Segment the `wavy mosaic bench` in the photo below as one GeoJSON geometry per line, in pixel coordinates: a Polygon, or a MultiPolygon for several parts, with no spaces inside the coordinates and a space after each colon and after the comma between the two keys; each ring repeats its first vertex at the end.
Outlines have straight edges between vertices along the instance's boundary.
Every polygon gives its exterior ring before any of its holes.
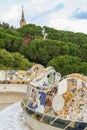
{"type": "Polygon", "coordinates": [[[43,72],[44,67],[41,65],[37,64],[35,65],[30,69],[26,71],[22,70],[0,70],[0,84],[28,84],[30,80],[34,78],[41,73],[42,70],[43,72]]]}
{"type": "Polygon", "coordinates": [[[85,130],[87,127],[87,77],[79,74],[74,74],[68,75],[62,78],[61,79],[61,75],[57,72],[55,70],[53,67],[46,67],[48,68],[44,68],[42,72],[36,77],[31,80],[28,85],[27,91],[21,104],[22,107],[25,113],[26,119],[26,121],[32,129],[39,130],[46,130],[44,129],[51,130],[85,130]]]}

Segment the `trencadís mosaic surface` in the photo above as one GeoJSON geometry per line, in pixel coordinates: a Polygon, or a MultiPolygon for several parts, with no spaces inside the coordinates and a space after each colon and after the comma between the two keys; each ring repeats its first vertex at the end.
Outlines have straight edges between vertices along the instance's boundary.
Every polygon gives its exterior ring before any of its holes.
{"type": "Polygon", "coordinates": [[[65,77],[61,79],[61,75],[55,71],[56,70],[52,67],[47,67],[49,68],[45,68],[42,73],[41,73],[35,78],[31,80],[28,86],[27,92],[22,103],[23,110],[26,111],[29,116],[39,121],[56,127],[68,130],[75,129],[82,130],[86,128],[87,126],[87,77],[79,74],[72,74],[65,77]]]}
{"type": "Polygon", "coordinates": [[[7,83],[11,84],[9,83],[17,84],[17,83],[21,84],[25,83],[28,84],[30,80],[34,78],[40,74],[44,69],[45,68],[41,65],[37,64],[35,65],[30,69],[25,71],[23,70],[0,70],[0,83],[3,84],[9,84],[7,83]]]}

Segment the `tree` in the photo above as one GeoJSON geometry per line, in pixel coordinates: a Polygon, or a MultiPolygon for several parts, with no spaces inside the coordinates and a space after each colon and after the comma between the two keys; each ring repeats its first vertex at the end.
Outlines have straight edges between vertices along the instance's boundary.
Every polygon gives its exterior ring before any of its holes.
{"type": "Polygon", "coordinates": [[[0,63],[1,69],[7,69],[5,68],[12,69],[24,69],[22,70],[28,69],[32,67],[32,65],[33,65],[35,64],[30,62],[26,59],[24,59],[26,58],[22,55],[16,52],[17,53],[11,53],[7,51],[4,49],[0,49],[0,63]]]}
{"type": "Polygon", "coordinates": [[[28,24],[22,27],[23,28],[18,28],[17,30],[20,34],[20,36],[24,37],[35,36],[37,39],[39,36],[39,39],[41,35],[42,37],[42,28],[39,26],[34,25],[36,24],[28,24]]]}
{"type": "Polygon", "coordinates": [[[55,67],[55,69],[63,75],[63,76],[71,73],[78,73],[79,71],[79,67],[81,63],[81,59],[77,57],[65,55],[63,56],[58,56],[54,58],[48,62],[48,66],[50,66],[50,65],[54,67],[55,67]]]}
{"type": "Polygon", "coordinates": [[[81,73],[87,76],[87,62],[82,62],[79,68],[79,73],[81,73]]]}
{"type": "Polygon", "coordinates": [[[2,24],[2,28],[5,29],[9,29],[9,24],[4,22],[2,24]]]}
{"type": "Polygon", "coordinates": [[[18,51],[22,43],[22,38],[20,37],[15,36],[12,34],[8,34],[2,31],[2,33],[0,30],[0,48],[3,48],[7,50],[7,51],[14,52],[18,51]]]}
{"type": "Polygon", "coordinates": [[[24,70],[24,69],[28,69],[31,68],[32,64],[33,66],[34,64],[29,62],[28,60],[24,58],[24,56],[16,52],[17,53],[12,53],[13,59],[13,68],[20,69],[20,68],[24,70]]]}

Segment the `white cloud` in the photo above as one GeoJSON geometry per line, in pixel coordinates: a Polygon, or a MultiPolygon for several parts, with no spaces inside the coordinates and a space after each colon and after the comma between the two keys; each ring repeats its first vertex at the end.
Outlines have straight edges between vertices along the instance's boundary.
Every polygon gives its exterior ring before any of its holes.
{"type": "Polygon", "coordinates": [[[79,1],[73,2],[75,1],[71,2],[69,0],[67,4],[66,2],[65,5],[64,9],[57,12],[55,12],[51,14],[47,17],[48,21],[48,25],[49,27],[53,27],[60,30],[67,30],[77,32],[82,32],[87,33],[86,24],[87,26],[87,20],[81,20],[79,19],[80,20],[71,18],[70,17],[75,10],[80,7],[82,11],[83,7],[85,7],[86,12],[87,10],[87,4],[83,5],[85,4],[81,5],[83,4],[78,2],[79,1]]]}
{"type": "Polygon", "coordinates": [[[61,0],[57,1],[59,0],[53,0],[55,1],[49,0],[33,0],[29,3],[30,2],[26,3],[24,4],[26,5],[24,5],[26,9],[26,10],[30,11],[31,15],[33,13],[35,15],[37,15],[41,13],[41,12],[45,12],[52,9],[53,8],[59,3],[60,3],[61,0]]]}
{"type": "Polygon", "coordinates": [[[34,3],[38,4],[46,2],[46,0],[32,0],[32,3],[36,4],[34,3]]]}
{"type": "Polygon", "coordinates": [[[86,28],[87,20],[73,19],[72,16],[73,12],[75,12],[78,7],[81,11],[87,11],[87,0],[72,0],[74,1],[68,0],[31,0],[27,0],[23,2],[23,1],[19,3],[15,1],[15,3],[11,5],[9,9],[7,5],[7,9],[6,6],[3,12],[3,8],[0,12],[0,21],[4,21],[14,25],[18,27],[21,15],[21,6],[23,3],[24,7],[24,9],[25,17],[28,24],[29,22],[41,25],[43,25],[43,24],[47,26],[53,27],[57,29],[70,29],[72,31],[81,31],[85,33],[87,33],[86,28]],[[63,9],[56,11],[50,12],[50,10],[55,9],[53,8],[57,6],[56,5],[60,4],[61,2],[64,6],[63,9]],[[47,13],[48,12],[50,13],[47,13]]]}
{"type": "Polygon", "coordinates": [[[50,27],[52,27],[60,30],[64,30],[78,32],[82,32],[87,33],[87,29],[86,28],[87,24],[87,20],[80,20],[76,21],[78,20],[74,20],[60,19],[53,19],[52,21],[51,19],[48,25],[50,27]]]}
{"type": "MultiPolygon", "coordinates": [[[[19,15],[20,17],[20,8],[19,4],[15,4],[17,5],[12,5],[11,7],[4,10],[4,12],[0,12],[0,21],[4,22],[2,21],[7,22],[9,23],[12,24],[14,23],[15,24],[17,24],[18,20],[17,22],[19,15]]],[[[16,25],[14,25],[14,26],[15,26],[16,25]]]]}

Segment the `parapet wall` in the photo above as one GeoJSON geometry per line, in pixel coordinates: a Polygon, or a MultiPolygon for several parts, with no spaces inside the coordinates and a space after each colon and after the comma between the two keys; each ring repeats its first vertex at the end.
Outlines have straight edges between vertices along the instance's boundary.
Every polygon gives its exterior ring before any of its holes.
{"type": "Polygon", "coordinates": [[[26,93],[18,92],[0,92],[0,110],[14,103],[22,100],[25,94],[26,93]]]}
{"type": "Polygon", "coordinates": [[[0,110],[14,103],[22,100],[26,92],[26,88],[28,88],[26,86],[28,85],[21,85],[13,84],[15,85],[11,84],[13,85],[9,84],[3,84],[5,85],[1,84],[0,85],[0,110]]]}

